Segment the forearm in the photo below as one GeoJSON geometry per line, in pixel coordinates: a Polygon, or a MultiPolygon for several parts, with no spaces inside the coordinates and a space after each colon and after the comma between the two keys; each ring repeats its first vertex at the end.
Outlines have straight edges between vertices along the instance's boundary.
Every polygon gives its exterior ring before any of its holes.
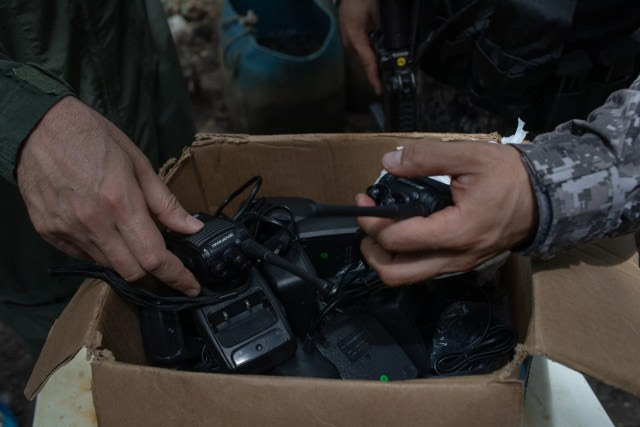
{"type": "Polygon", "coordinates": [[[640,228],[640,193],[638,189],[640,182],[640,77],[629,88],[613,93],[604,105],[591,113],[586,121],[574,120],[561,125],[553,132],[541,135],[530,145],[518,146],[529,172],[536,194],[539,210],[539,226],[533,242],[523,252],[538,255],[549,255],[562,248],[632,231],[640,228]]]}
{"type": "Polygon", "coordinates": [[[26,64],[13,61],[5,55],[0,46],[0,176],[10,182],[15,182],[15,168],[20,146],[47,111],[61,98],[72,93],[70,88],[63,82],[34,65],[26,64]]]}

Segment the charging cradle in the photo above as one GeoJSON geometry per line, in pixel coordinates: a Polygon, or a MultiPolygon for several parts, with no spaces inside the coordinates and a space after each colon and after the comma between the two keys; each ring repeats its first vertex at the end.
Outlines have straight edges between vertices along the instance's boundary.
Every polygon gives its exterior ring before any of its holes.
{"type": "Polygon", "coordinates": [[[296,343],[285,316],[284,310],[269,288],[265,280],[256,268],[252,267],[249,287],[233,298],[222,303],[205,306],[194,310],[195,322],[201,335],[212,350],[211,353],[222,371],[244,373],[261,373],[291,357],[295,351],[296,343]]]}

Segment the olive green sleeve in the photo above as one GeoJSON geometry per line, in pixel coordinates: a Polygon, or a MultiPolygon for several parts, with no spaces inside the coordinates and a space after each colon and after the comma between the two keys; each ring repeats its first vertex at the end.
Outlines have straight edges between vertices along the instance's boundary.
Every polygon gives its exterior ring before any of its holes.
{"type": "Polygon", "coordinates": [[[15,169],[17,156],[22,143],[29,135],[31,131],[50,108],[63,97],[72,94],[72,90],[68,85],[35,64],[14,62],[6,56],[0,44],[0,176],[10,182],[15,183],[15,169]]]}

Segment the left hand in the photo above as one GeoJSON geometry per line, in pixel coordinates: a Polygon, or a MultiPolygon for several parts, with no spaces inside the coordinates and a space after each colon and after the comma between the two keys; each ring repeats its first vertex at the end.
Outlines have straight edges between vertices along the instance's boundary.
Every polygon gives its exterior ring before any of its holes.
{"type": "MultiPolygon", "coordinates": [[[[415,217],[400,221],[381,218],[359,217],[359,224],[368,236],[362,242],[361,251],[367,261],[385,283],[392,286],[415,283],[446,273],[466,271],[532,237],[537,227],[537,202],[526,169],[517,150],[507,145],[492,144],[481,142],[437,142],[412,144],[399,151],[388,153],[383,157],[383,165],[388,172],[398,176],[409,177],[440,175],[451,175],[452,205],[427,217],[415,217]]],[[[373,206],[375,202],[363,194],[357,194],[356,199],[359,206],[373,206]]]]}

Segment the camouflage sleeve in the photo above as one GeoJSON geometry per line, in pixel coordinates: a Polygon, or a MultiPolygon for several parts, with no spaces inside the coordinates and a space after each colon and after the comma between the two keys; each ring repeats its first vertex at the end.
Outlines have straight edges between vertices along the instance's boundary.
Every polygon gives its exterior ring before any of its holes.
{"type": "Polygon", "coordinates": [[[550,255],[562,248],[633,231],[640,229],[640,76],[629,88],[613,93],[601,107],[593,111],[586,120],[573,120],[557,127],[553,132],[540,135],[530,144],[516,146],[528,170],[537,198],[539,210],[539,225],[534,241],[521,252],[534,255],[550,255]]]}

